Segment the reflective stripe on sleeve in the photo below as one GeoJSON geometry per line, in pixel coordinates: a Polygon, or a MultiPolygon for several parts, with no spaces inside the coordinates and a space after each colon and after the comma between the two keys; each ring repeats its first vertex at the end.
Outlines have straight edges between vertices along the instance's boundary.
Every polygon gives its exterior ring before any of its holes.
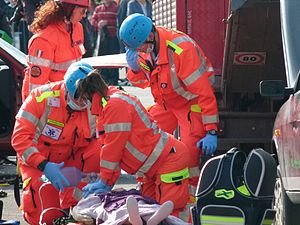
{"type": "Polygon", "coordinates": [[[170,70],[171,80],[172,86],[175,92],[180,96],[181,96],[187,100],[189,100],[188,101],[197,97],[197,95],[193,94],[190,92],[185,90],[181,85],[178,79],[176,71],[176,67],[174,61],[173,51],[170,49],[168,49],[168,53],[170,66],[170,70]]]}
{"type": "Polygon", "coordinates": [[[114,170],[118,168],[119,163],[117,162],[112,162],[105,160],[101,159],[100,162],[100,167],[102,167],[106,168],[110,170],[114,170]]]}
{"type": "Polygon", "coordinates": [[[28,63],[31,63],[38,66],[49,67],[52,65],[53,61],[48,59],[38,57],[30,56],[29,54],[28,59],[28,63]]]}
{"type": "Polygon", "coordinates": [[[155,134],[158,133],[159,129],[155,123],[152,123],[148,116],[143,110],[134,100],[129,97],[128,96],[116,93],[111,96],[111,98],[118,98],[122,100],[127,102],[129,104],[133,106],[137,113],[139,117],[147,128],[152,128],[155,134]]]}
{"type": "Polygon", "coordinates": [[[27,149],[26,150],[23,154],[22,157],[21,157],[24,162],[27,162],[27,160],[33,153],[37,153],[39,152],[37,148],[32,146],[27,149]]]}
{"type": "Polygon", "coordinates": [[[182,80],[185,85],[187,86],[191,85],[191,84],[199,79],[206,71],[203,65],[199,65],[201,66],[197,69],[187,77],[183,80],[182,80]]]}
{"type": "Polygon", "coordinates": [[[47,122],[48,117],[51,111],[51,107],[46,104],[46,106],[44,112],[39,121],[36,127],[35,137],[34,137],[33,141],[34,143],[38,143],[38,140],[40,136],[42,133],[42,131],[47,122]]]}
{"type": "MultiPolygon", "coordinates": [[[[201,64],[199,68],[186,78],[183,81],[185,84],[187,86],[191,84],[199,78],[200,78],[203,73],[208,72],[212,72],[214,71],[212,67],[207,67],[206,61],[204,56],[202,55],[200,50],[194,40],[189,37],[185,36],[181,36],[172,40],[173,43],[175,44],[179,44],[183,42],[189,42],[193,44],[197,51],[197,53],[201,62],[201,64]]],[[[214,78],[213,78],[209,80],[212,85],[214,82],[214,78]]],[[[209,78],[213,77],[215,76],[212,76],[209,78]]]]}
{"type": "Polygon", "coordinates": [[[51,60],[43,58],[31,56],[28,56],[28,62],[33,64],[39,66],[47,67],[54,70],[62,71],[66,71],[72,63],[76,62],[76,61],[80,60],[80,58],[72,60],[67,61],[62,63],[55,63],[51,60]]]}
{"type": "Polygon", "coordinates": [[[38,118],[29,112],[26,111],[22,109],[20,109],[16,116],[16,118],[23,118],[31,122],[35,127],[38,124],[39,120],[38,118]]]}
{"type": "MultiPolygon", "coordinates": [[[[160,133],[161,135],[160,139],[159,140],[154,149],[150,155],[146,160],[142,166],[137,172],[138,176],[143,176],[143,174],[147,173],[155,163],[160,156],[168,140],[168,135],[160,130],[155,123],[152,123],[150,119],[146,113],[137,102],[130,98],[129,96],[117,93],[116,93],[111,96],[111,98],[117,98],[127,102],[129,104],[133,106],[137,113],[139,117],[146,127],[152,129],[154,134],[160,133]]],[[[139,151],[140,154],[138,155],[137,159],[141,161],[144,157],[141,152],[137,149],[135,148],[136,151],[139,151]]],[[[133,148],[130,149],[133,150],[133,148]]]]}
{"type": "Polygon", "coordinates": [[[210,116],[202,115],[202,120],[203,124],[217,123],[219,122],[219,118],[218,115],[212,115],[210,116]]]}
{"type": "Polygon", "coordinates": [[[144,162],[146,160],[147,156],[139,151],[129,142],[127,142],[125,148],[126,146],[126,148],[132,155],[133,156],[141,162],[144,162]]]}
{"type": "Polygon", "coordinates": [[[90,136],[93,137],[94,137],[94,136],[96,133],[96,117],[97,116],[93,115],[92,114],[89,106],[87,110],[88,115],[88,119],[90,132],[90,136]]]}
{"type": "Polygon", "coordinates": [[[138,170],[137,174],[138,176],[142,176],[142,175],[147,173],[155,163],[161,154],[168,140],[168,137],[166,133],[162,132],[161,135],[161,136],[157,144],[152,152],[140,169],[138,170]]]}
{"type": "Polygon", "coordinates": [[[29,86],[29,90],[32,91],[34,89],[39,87],[43,85],[44,84],[34,84],[30,83],[29,86]]]}
{"type": "Polygon", "coordinates": [[[116,123],[112,124],[105,124],[104,127],[105,133],[115,132],[124,131],[131,131],[131,128],[132,124],[130,123],[116,123]]]}

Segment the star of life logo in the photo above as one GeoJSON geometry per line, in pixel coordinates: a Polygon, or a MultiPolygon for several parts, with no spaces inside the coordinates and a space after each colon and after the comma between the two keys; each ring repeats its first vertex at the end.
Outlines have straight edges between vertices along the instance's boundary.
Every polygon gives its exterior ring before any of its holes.
{"type": "Polygon", "coordinates": [[[51,125],[47,124],[46,124],[42,132],[43,135],[55,140],[58,140],[62,132],[62,129],[60,129],[51,125]]]}

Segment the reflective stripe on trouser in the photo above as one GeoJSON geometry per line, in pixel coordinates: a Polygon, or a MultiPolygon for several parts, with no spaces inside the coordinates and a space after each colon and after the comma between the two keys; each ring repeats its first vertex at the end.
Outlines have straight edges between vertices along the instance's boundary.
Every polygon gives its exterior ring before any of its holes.
{"type": "MultiPolygon", "coordinates": [[[[65,188],[65,193],[60,193],[51,185],[47,185],[51,187],[44,187],[40,195],[39,192],[40,187],[44,184],[40,179],[43,174],[40,170],[28,166],[20,163],[20,169],[24,185],[24,188],[22,196],[22,209],[25,220],[30,224],[35,225],[39,225],[39,218],[43,208],[44,209],[51,207],[59,208],[63,209],[68,208],[73,205],[77,204],[77,200],[73,198],[73,188],[65,188]]],[[[65,166],[75,166],[80,169],[84,168],[83,169],[84,172],[99,172],[99,152],[97,141],[96,139],[93,139],[91,143],[87,147],[78,149],[75,153],[74,157],[68,157],[65,161],[65,166]]],[[[43,218],[46,218],[50,220],[52,216],[56,217],[61,214],[56,210],[54,211],[50,211],[43,218]]],[[[52,151],[50,161],[55,158],[55,154],[52,151]]],[[[77,186],[80,188],[87,184],[82,182],[77,186]]],[[[43,149],[39,148],[40,152],[43,152],[43,149]]],[[[50,222],[46,224],[53,224],[50,222]]]]}
{"type": "Polygon", "coordinates": [[[205,136],[206,132],[202,123],[202,119],[198,111],[202,111],[195,107],[196,100],[192,100],[190,106],[188,103],[186,106],[179,109],[166,110],[161,106],[155,103],[149,110],[150,114],[152,115],[162,129],[163,130],[170,133],[173,133],[179,123],[180,129],[180,140],[185,143],[188,148],[190,152],[190,160],[189,164],[190,172],[190,190],[192,195],[195,194],[196,188],[197,187],[200,173],[199,167],[199,163],[201,152],[201,150],[197,148],[196,144],[201,138],[205,136]],[[195,109],[193,108],[197,109],[191,112],[191,109],[195,109]]]}
{"type": "MultiPolygon", "coordinates": [[[[188,151],[186,147],[183,143],[177,141],[174,145],[175,153],[169,153],[166,159],[161,165],[157,171],[154,177],[145,177],[143,181],[142,190],[142,194],[146,196],[151,197],[157,200],[161,204],[169,200],[173,202],[174,206],[173,215],[180,216],[180,212],[184,210],[188,201],[189,196],[188,191],[188,183],[189,179],[184,178],[187,170],[186,170],[189,160],[189,156],[185,153],[188,151]],[[183,179],[168,183],[162,181],[161,176],[162,174],[165,179],[164,175],[168,174],[175,175],[181,174],[183,179]]],[[[165,180],[169,180],[170,176],[169,178],[165,180]]]]}

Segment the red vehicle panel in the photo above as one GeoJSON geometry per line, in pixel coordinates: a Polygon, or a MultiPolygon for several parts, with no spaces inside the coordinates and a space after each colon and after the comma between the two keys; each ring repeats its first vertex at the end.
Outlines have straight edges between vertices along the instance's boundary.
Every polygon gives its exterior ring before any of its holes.
{"type": "Polygon", "coordinates": [[[216,74],[221,75],[222,71],[223,58],[225,34],[226,25],[224,21],[227,17],[228,11],[228,1],[224,0],[220,1],[202,0],[188,0],[184,1],[180,0],[159,0],[154,2],[154,19],[157,25],[161,25],[172,28],[175,28],[191,36],[201,47],[205,52],[208,58],[212,61],[216,74]]]}

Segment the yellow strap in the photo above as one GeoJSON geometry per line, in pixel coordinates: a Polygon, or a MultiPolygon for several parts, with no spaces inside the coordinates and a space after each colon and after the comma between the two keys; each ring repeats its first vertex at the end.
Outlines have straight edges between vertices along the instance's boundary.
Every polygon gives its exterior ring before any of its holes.
{"type": "Polygon", "coordinates": [[[60,90],[55,90],[57,91],[47,91],[41,94],[40,96],[36,97],[36,101],[39,103],[43,101],[43,100],[48,98],[51,97],[59,97],[60,95],[60,90]]]}
{"type": "Polygon", "coordinates": [[[179,55],[183,52],[183,49],[179,47],[179,46],[168,40],[166,40],[167,47],[168,46],[170,46],[173,50],[174,48],[175,53],[179,55]]]}
{"type": "Polygon", "coordinates": [[[182,170],[160,175],[161,181],[165,182],[166,183],[172,183],[176,182],[189,178],[189,172],[188,168],[184,168],[186,169],[182,169],[182,170]]]}
{"type": "Polygon", "coordinates": [[[31,180],[31,177],[27,178],[23,183],[23,189],[25,189],[29,184],[31,180]]]}
{"type": "Polygon", "coordinates": [[[193,104],[195,105],[191,105],[191,112],[199,112],[199,114],[202,110],[201,107],[197,104],[193,104]]]}
{"type": "Polygon", "coordinates": [[[54,120],[48,119],[47,122],[48,124],[52,124],[60,127],[64,127],[64,123],[59,122],[54,120]]]}
{"type": "Polygon", "coordinates": [[[141,62],[140,61],[140,66],[145,69],[145,70],[150,71],[150,67],[145,64],[141,62]]]}
{"type": "Polygon", "coordinates": [[[20,165],[20,163],[18,159],[17,164],[16,171],[18,176],[21,176],[20,165]]]}

